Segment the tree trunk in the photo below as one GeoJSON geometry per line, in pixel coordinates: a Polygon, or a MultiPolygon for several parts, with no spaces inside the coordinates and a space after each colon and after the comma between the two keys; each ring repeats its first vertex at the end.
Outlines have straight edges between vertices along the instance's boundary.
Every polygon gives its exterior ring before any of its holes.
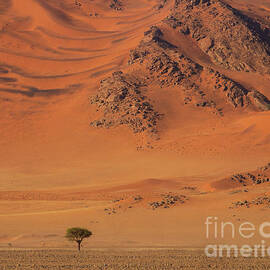
{"type": "Polygon", "coordinates": [[[81,241],[77,241],[78,245],[78,251],[82,250],[81,249],[81,241]]]}

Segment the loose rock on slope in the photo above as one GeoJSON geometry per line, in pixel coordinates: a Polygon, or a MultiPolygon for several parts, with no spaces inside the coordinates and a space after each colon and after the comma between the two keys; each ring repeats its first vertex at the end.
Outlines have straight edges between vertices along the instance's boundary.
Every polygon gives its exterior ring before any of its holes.
{"type": "Polygon", "coordinates": [[[136,79],[124,74],[121,72],[115,72],[112,76],[102,81],[100,87],[100,91],[95,97],[91,99],[91,104],[97,104],[99,108],[103,109],[104,113],[104,117],[91,123],[92,126],[109,128],[109,127],[121,125],[126,125],[132,129],[134,133],[147,131],[153,135],[157,133],[157,122],[161,116],[158,112],[155,111],[153,107],[142,93],[141,88],[143,85],[142,81],[136,79]]]}
{"type": "Polygon", "coordinates": [[[266,30],[261,25],[224,2],[220,0],[176,0],[174,11],[164,21],[172,27],[183,33],[192,37],[203,51],[209,55],[213,62],[222,66],[228,69],[239,71],[254,71],[262,73],[270,73],[270,41],[265,34],[266,30]]]}
{"type": "MultiPolygon", "coordinates": [[[[91,123],[95,127],[109,127],[123,125],[128,125],[135,133],[146,132],[152,134],[158,134],[158,121],[162,118],[161,113],[155,110],[153,105],[147,96],[147,88],[157,84],[159,88],[172,87],[177,87],[184,97],[183,103],[206,109],[220,116],[224,115],[224,111],[242,108],[259,111],[265,111],[270,109],[270,102],[268,98],[258,91],[246,88],[213,68],[197,63],[191,59],[179,48],[165,39],[161,23],[161,27],[153,26],[145,32],[144,37],[135,49],[131,50],[127,68],[125,73],[119,72],[115,73],[109,78],[105,79],[101,82],[98,94],[91,99],[91,103],[96,105],[105,112],[102,118],[91,123]]],[[[202,50],[209,55],[214,62],[233,70],[269,72],[270,66],[267,41],[263,40],[259,30],[251,27],[251,23],[240,13],[221,1],[215,0],[192,1],[188,0],[175,0],[175,10],[162,22],[168,24],[179,31],[194,38],[202,50]],[[208,15],[216,23],[210,22],[208,15]],[[239,46],[239,37],[243,47],[239,46]]]]}

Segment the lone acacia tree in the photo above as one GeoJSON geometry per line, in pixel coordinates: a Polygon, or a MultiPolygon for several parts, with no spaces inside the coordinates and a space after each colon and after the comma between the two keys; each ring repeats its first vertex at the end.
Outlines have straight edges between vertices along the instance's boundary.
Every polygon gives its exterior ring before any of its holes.
{"type": "Polygon", "coordinates": [[[78,250],[80,251],[82,242],[85,238],[89,238],[92,234],[92,232],[87,229],[76,227],[72,227],[74,228],[69,228],[67,229],[65,237],[70,241],[72,241],[77,242],[78,246],[78,250]]]}

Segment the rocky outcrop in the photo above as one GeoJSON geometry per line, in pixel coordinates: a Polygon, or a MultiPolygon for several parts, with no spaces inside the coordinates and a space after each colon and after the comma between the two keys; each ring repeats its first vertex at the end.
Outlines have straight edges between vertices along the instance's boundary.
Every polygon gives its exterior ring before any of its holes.
{"type": "Polygon", "coordinates": [[[111,8],[115,10],[119,11],[123,10],[123,3],[119,0],[111,0],[109,5],[110,7],[111,8]]]}
{"type": "Polygon", "coordinates": [[[179,204],[184,204],[188,199],[185,195],[173,194],[170,193],[162,195],[162,200],[158,201],[150,202],[149,205],[152,209],[153,210],[160,208],[170,208],[174,206],[181,205],[179,204]]]}
{"type": "MultiPolygon", "coordinates": [[[[100,119],[92,122],[91,125],[97,127],[105,127],[107,128],[122,125],[126,125],[132,129],[134,133],[146,132],[152,136],[158,133],[158,121],[162,118],[160,113],[156,111],[147,96],[147,87],[156,83],[161,88],[174,86],[178,87],[184,97],[183,103],[186,105],[191,105],[209,110],[218,115],[223,115],[224,106],[229,106],[236,109],[249,108],[262,111],[270,109],[270,102],[264,95],[257,91],[247,89],[238,83],[215,70],[211,68],[205,67],[195,62],[183,53],[173,44],[165,40],[162,29],[156,26],[152,26],[149,30],[145,32],[144,37],[140,43],[135,49],[131,51],[128,63],[130,68],[125,74],[121,72],[116,72],[112,76],[101,81],[99,91],[97,95],[91,99],[91,103],[97,105],[99,109],[104,112],[104,116],[100,119]]],[[[212,40],[206,40],[200,45],[206,50],[210,50],[214,44],[212,40]]],[[[203,5],[208,3],[203,1],[203,5]]]]}
{"type": "Polygon", "coordinates": [[[246,89],[242,86],[219,72],[212,69],[207,69],[207,75],[208,79],[213,81],[215,90],[221,93],[223,93],[228,102],[232,104],[235,108],[238,107],[242,107],[250,105],[252,103],[250,99],[249,98],[250,91],[246,89]]]}
{"type": "Polygon", "coordinates": [[[270,73],[270,41],[266,33],[270,31],[269,29],[263,29],[259,23],[244,15],[239,11],[233,8],[229,5],[220,0],[176,0],[173,12],[164,21],[169,25],[185,35],[190,35],[198,44],[202,51],[208,54],[213,62],[231,70],[256,72],[265,73],[270,73]]]}
{"type": "Polygon", "coordinates": [[[251,101],[258,109],[262,111],[266,111],[270,110],[270,102],[268,98],[259,92],[257,91],[253,91],[249,92],[248,96],[251,101]]]}
{"type": "Polygon", "coordinates": [[[230,209],[244,207],[248,208],[256,206],[262,206],[268,208],[270,207],[270,196],[267,196],[263,195],[265,196],[261,196],[254,198],[256,199],[250,200],[246,200],[238,201],[234,202],[230,208],[232,208],[230,209]]]}
{"type": "Polygon", "coordinates": [[[256,171],[238,174],[236,174],[230,177],[229,180],[235,183],[240,184],[244,186],[253,185],[264,184],[262,183],[270,182],[270,163],[267,165],[257,169],[256,171]]]}
{"type": "Polygon", "coordinates": [[[200,74],[203,68],[199,65],[194,62],[183,54],[178,51],[177,47],[163,39],[163,33],[159,28],[155,26],[150,29],[149,31],[145,32],[145,36],[137,48],[131,51],[130,54],[129,65],[137,64],[144,65],[151,79],[159,83],[161,87],[166,86],[175,85],[179,85],[192,76],[200,74]]]}
{"type": "MultiPolygon", "coordinates": [[[[252,105],[259,110],[268,110],[270,105],[270,101],[262,94],[256,91],[246,89],[238,83],[232,80],[214,69],[206,68],[195,62],[180,52],[177,47],[163,39],[163,34],[160,28],[155,26],[145,33],[145,37],[136,49],[131,51],[129,63],[130,65],[138,63],[144,65],[149,74],[149,78],[159,83],[161,87],[176,85],[181,86],[186,95],[185,100],[186,104],[192,103],[199,107],[206,107],[214,109],[217,113],[221,114],[221,109],[217,101],[210,97],[207,93],[211,92],[213,96],[218,94],[224,97],[229,104],[233,105],[234,108],[252,105]],[[208,81],[209,85],[205,86],[205,81],[208,81]],[[207,87],[207,91],[203,91],[207,87]]],[[[203,45],[211,48],[211,40],[203,45]]]]}
{"type": "Polygon", "coordinates": [[[164,8],[165,4],[166,6],[167,0],[159,0],[158,2],[154,7],[155,10],[159,10],[163,8],[164,8]]]}
{"type": "Polygon", "coordinates": [[[148,99],[143,94],[141,88],[143,84],[141,80],[122,73],[123,72],[115,72],[112,76],[101,81],[99,91],[97,95],[91,99],[91,103],[96,105],[104,112],[104,116],[100,119],[92,122],[91,125],[97,127],[104,127],[108,128],[123,125],[130,127],[134,133],[145,132],[145,131],[152,136],[156,135],[157,131],[157,123],[161,116],[158,112],[156,112],[148,99]]]}

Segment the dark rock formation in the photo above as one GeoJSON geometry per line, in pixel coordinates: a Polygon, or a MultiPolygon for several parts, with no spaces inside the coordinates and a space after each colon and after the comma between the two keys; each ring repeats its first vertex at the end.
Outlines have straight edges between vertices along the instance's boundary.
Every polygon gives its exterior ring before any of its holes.
{"type": "Polygon", "coordinates": [[[253,172],[241,173],[231,176],[229,180],[240,184],[244,186],[252,185],[264,184],[262,183],[270,182],[270,162],[269,164],[263,167],[259,168],[255,171],[253,172]]]}
{"type": "MultiPolygon", "coordinates": [[[[222,94],[226,100],[235,107],[243,107],[251,105],[260,110],[269,110],[270,102],[265,96],[258,92],[245,89],[244,87],[219,72],[209,68],[205,68],[184,55],[172,44],[164,40],[162,31],[157,27],[152,27],[149,31],[145,32],[145,37],[136,49],[130,52],[130,57],[129,64],[133,64],[137,63],[144,64],[149,73],[149,77],[160,84],[160,87],[176,85],[182,86],[186,95],[185,103],[189,103],[193,102],[197,107],[210,107],[220,114],[220,110],[217,105],[216,102],[208,97],[203,90],[204,80],[208,80],[210,85],[207,90],[212,89],[213,95],[222,94]]],[[[213,46],[213,40],[207,40],[203,45],[209,49],[213,46]]]]}
{"type": "MultiPolygon", "coordinates": [[[[262,111],[270,109],[270,102],[264,95],[257,91],[247,89],[214,69],[202,66],[186,56],[173,44],[165,40],[162,30],[158,26],[154,26],[144,33],[144,37],[138,46],[130,52],[130,57],[128,63],[130,67],[129,71],[125,74],[121,72],[116,72],[112,76],[101,81],[99,92],[95,97],[91,99],[91,103],[97,105],[105,113],[102,118],[91,123],[94,127],[111,127],[121,125],[128,125],[135,133],[147,131],[151,135],[158,133],[158,122],[161,118],[160,112],[155,111],[153,106],[147,97],[147,87],[153,83],[158,84],[161,88],[173,86],[177,86],[184,94],[184,104],[189,104],[210,110],[214,113],[222,116],[224,103],[236,109],[246,107],[262,111]],[[140,70],[137,73],[133,70],[140,70]]],[[[206,38],[199,40],[200,46],[207,52],[212,50],[215,46],[216,42],[214,38],[206,38]]],[[[189,1],[193,5],[207,5],[211,2],[205,1],[189,1]]]]}
{"type": "Polygon", "coordinates": [[[184,195],[173,194],[169,193],[170,194],[166,194],[162,195],[162,199],[159,201],[150,202],[149,205],[153,210],[160,208],[169,208],[173,206],[179,205],[184,203],[189,199],[184,195]]]}
{"type": "Polygon", "coordinates": [[[270,197],[268,196],[259,196],[252,200],[246,200],[238,201],[234,202],[232,207],[230,208],[237,208],[244,207],[249,208],[253,206],[264,206],[268,208],[270,207],[270,197]]]}
{"type": "Polygon", "coordinates": [[[91,99],[91,103],[96,105],[104,111],[104,117],[91,123],[92,126],[99,127],[104,127],[108,128],[113,126],[126,125],[132,129],[134,133],[147,131],[149,134],[153,135],[157,133],[157,123],[161,116],[158,112],[155,111],[147,98],[143,94],[141,88],[143,85],[141,81],[133,78],[120,72],[115,72],[112,76],[101,81],[99,91],[97,95],[91,99]]]}
{"type": "Polygon", "coordinates": [[[267,34],[270,30],[264,25],[262,25],[233,8],[229,5],[220,0],[175,0],[175,10],[164,20],[167,24],[183,33],[191,36],[194,40],[198,42],[198,46],[209,55],[213,62],[231,70],[256,72],[265,73],[270,73],[270,40],[267,34]]]}
{"type": "Polygon", "coordinates": [[[189,79],[192,75],[196,75],[200,73],[202,69],[202,67],[191,60],[177,50],[177,47],[163,39],[163,34],[161,30],[157,27],[152,27],[149,31],[145,32],[145,36],[137,48],[131,51],[130,54],[129,65],[139,63],[144,64],[150,76],[159,82],[161,86],[175,85],[179,85],[185,79],[189,79]]]}
{"type": "Polygon", "coordinates": [[[163,8],[164,8],[165,4],[166,6],[167,0],[159,0],[158,5],[157,3],[154,7],[155,10],[159,10],[163,8]]]}
{"type": "Polygon", "coordinates": [[[110,6],[109,4],[110,8],[111,8],[115,10],[119,11],[123,10],[123,3],[119,0],[111,0],[110,2],[110,6]]]}

